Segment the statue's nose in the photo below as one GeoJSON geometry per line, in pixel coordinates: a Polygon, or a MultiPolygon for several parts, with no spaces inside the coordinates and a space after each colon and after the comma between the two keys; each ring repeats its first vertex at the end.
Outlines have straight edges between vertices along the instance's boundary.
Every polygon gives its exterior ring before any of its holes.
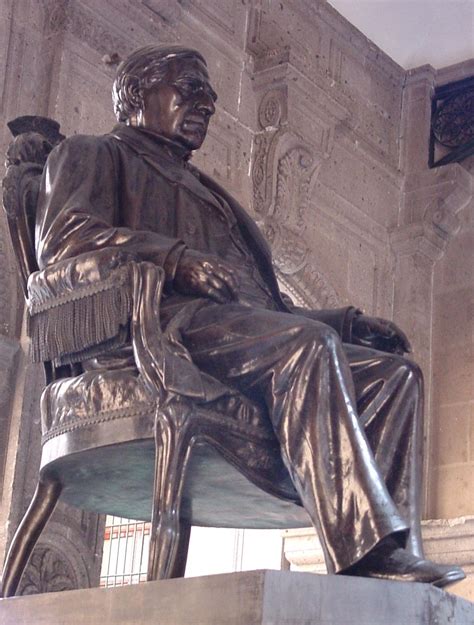
{"type": "Polygon", "coordinates": [[[215,105],[213,99],[210,94],[206,93],[205,91],[201,91],[196,101],[195,108],[209,116],[213,115],[215,112],[215,105]]]}

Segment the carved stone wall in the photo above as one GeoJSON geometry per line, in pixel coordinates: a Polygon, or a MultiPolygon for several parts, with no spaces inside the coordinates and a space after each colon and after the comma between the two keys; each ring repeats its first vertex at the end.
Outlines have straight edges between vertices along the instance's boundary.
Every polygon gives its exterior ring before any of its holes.
{"type": "Polygon", "coordinates": [[[388,240],[388,227],[396,222],[402,182],[397,166],[401,95],[404,72],[373,46],[325,3],[301,2],[281,3],[278,11],[272,2],[256,3],[250,14],[247,47],[254,57],[254,87],[257,98],[258,127],[254,140],[252,176],[254,214],[271,241],[282,284],[296,297],[308,304],[330,306],[352,303],[374,314],[392,316],[392,256],[388,240]]]}

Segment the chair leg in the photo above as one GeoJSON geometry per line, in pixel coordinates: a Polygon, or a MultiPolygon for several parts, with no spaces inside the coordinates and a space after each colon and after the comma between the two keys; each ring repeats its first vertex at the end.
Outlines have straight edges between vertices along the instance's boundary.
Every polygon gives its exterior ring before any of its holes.
{"type": "Polygon", "coordinates": [[[191,530],[191,525],[185,521],[181,520],[179,524],[179,535],[175,561],[173,567],[170,571],[170,578],[179,578],[184,577],[186,567],[188,552],[191,530]]]}
{"type": "Polygon", "coordinates": [[[48,476],[40,477],[31,502],[11,542],[5,561],[2,576],[0,597],[5,598],[14,596],[33,549],[54,509],[62,489],[61,484],[56,480],[48,476]]]}
{"type": "Polygon", "coordinates": [[[184,432],[185,428],[180,428],[167,418],[157,418],[155,433],[156,452],[155,469],[155,475],[149,562],[147,577],[148,581],[183,576],[186,559],[182,556],[187,554],[187,547],[189,539],[190,525],[180,520],[180,503],[185,471],[189,452],[188,439],[184,432]]]}

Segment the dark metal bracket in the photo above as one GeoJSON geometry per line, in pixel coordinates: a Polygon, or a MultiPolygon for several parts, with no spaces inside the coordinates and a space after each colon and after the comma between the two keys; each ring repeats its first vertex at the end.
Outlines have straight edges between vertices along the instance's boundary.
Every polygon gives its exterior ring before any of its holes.
{"type": "Polygon", "coordinates": [[[434,168],[453,162],[459,162],[466,158],[474,153],[474,76],[436,88],[432,102],[432,107],[429,152],[429,167],[434,168]]]}

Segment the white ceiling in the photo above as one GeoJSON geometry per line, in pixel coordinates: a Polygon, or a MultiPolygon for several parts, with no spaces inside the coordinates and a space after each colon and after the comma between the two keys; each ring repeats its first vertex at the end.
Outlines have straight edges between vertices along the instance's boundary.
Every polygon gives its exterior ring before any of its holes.
{"type": "Polygon", "coordinates": [[[474,0],[327,0],[331,5],[394,60],[406,70],[428,63],[437,69],[474,57],[474,0]]]}

